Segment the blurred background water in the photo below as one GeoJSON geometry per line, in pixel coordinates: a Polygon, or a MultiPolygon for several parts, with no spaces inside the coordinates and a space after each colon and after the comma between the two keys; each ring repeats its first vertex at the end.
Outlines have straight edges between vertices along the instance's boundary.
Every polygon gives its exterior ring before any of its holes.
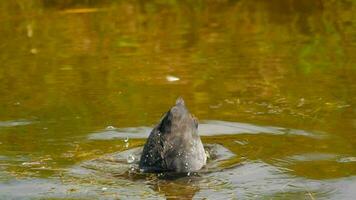
{"type": "Polygon", "coordinates": [[[128,198],[216,198],[220,197],[237,198],[352,199],[356,194],[351,188],[356,188],[356,119],[355,115],[356,85],[356,2],[352,0],[291,0],[287,1],[279,0],[204,0],[193,1],[157,0],[103,1],[91,0],[2,0],[0,7],[0,198],[28,198],[79,198],[123,199],[128,198]],[[204,175],[192,183],[186,180],[167,181],[163,180],[115,178],[83,186],[80,178],[63,180],[64,174],[71,168],[83,162],[143,145],[147,133],[179,96],[183,96],[191,112],[202,121],[203,143],[220,144],[237,155],[222,164],[222,168],[240,163],[244,165],[223,172],[204,175]]]}

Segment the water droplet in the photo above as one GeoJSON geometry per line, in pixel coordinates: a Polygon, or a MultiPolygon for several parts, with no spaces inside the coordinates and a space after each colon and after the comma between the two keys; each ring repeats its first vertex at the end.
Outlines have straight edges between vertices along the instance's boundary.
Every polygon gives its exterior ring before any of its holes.
{"type": "Polygon", "coordinates": [[[205,149],[206,158],[209,159],[211,158],[210,152],[206,150],[205,149]]]}
{"type": "Polygon", "coordinates": [[[131,172],[134,172],[135,171],[135,167],[132,165],[130,168],[131,172]]]}
{"type": "Polygon", "coordinates": [[[125,143],[128,143],[129,139],[127,136],[124,140],[125,143]]]}
{"type": "Polygon", "coordinates": [[[108,126],[107,125],[106,130],[114,130],[116,128],[113,126],[108,126]]]}
{"type": "Polygon", "coordinates": [[[166,80],[170,82],[172,82],[180,80],[180,78],[174,76],[168,75],[167,77],[166,75],[166,80]]]}
{"type": "Polygon", "coordinates": [[[129,156],[128,154],[127,161],[129,164],[130,164],[134,162],[135,160],[135,159],[134,155],[130,154],[129,156]]]}
{"type": "Polygon", "coordinates": [[[191,172],[189,172],[188,171],[187,176],[190,176],[191,174],[191,172]]]}
{"type": "Polygon", "coordinates": [[[303,98],[301,98],[298,103],[297,106],[298,107],[302,107],[305,103],[305,99],[303,98]]]}
{"type": "Polygon", "coordinates": [[[108,188],[104,187],[103,186],[102,191],[107,191],[108,188]]]}

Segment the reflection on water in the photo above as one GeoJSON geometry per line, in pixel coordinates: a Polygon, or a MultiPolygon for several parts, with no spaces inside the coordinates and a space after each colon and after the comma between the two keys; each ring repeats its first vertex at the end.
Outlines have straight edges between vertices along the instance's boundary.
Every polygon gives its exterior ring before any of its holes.
{"type": "Polygon", "coordinates": [[[318,199],[351,199],[356,195],[351,188],[355,187],[356,161],[355,117],[356,87],[355,55],[356,49],[355,2],[351,0],[340,1],[282,0],[263,1],[257,0],[156,1],[38,0],[1,0],[0,5],[0,140],[0,198],[77,198],[128,199],[185,197],[190,198],[228,198],[257,199],[263,198],[318,199]],[[220,144],[236,155],[219,163],[223,171],[204,174],[199,177],[174,180],[163,180],[153,176],[135,179],[99,175],[88,181],[84,178],[67,176],[69,170],[106,155],[116,154],[142,146],[148,133],[178,96],[183,96],[190,111],[200,119],[217,119],[208,121],[201,121],[199,129],[205,144],[220,144]]]}

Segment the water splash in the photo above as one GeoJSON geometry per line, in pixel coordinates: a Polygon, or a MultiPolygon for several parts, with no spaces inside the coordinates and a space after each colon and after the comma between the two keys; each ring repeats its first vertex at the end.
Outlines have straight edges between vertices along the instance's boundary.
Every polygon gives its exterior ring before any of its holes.
{"type": "Polygon", "coordinates": [[[127,160],[128,163],[130,164],[134,163],[136,159],[134,155],[133,154],[129,154],[131,155],[128,155],[127,160]]]}
{"type": "Polygon", "coordinates": [[[107,125],[106,130],[115,130],[116,128],[115,127],[110,125],[111,126],[108,126],[107,125]]]}

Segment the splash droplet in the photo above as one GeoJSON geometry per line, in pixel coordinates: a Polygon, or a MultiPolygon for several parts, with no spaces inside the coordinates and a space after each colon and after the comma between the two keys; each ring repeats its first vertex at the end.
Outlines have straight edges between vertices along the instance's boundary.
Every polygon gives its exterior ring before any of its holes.
{"type": "Polygon", "coordinates": [[[113,126],[108,126],[107,125],[106,130],[114,130],[116,128],[113,126]]]}
{"type": "Polygon", "coordinates": [[[131,154],[129,156],[128,154],[127,161],[129,164],[130,164],[134,162],[135,160],[135,156],[131,154]]]}

